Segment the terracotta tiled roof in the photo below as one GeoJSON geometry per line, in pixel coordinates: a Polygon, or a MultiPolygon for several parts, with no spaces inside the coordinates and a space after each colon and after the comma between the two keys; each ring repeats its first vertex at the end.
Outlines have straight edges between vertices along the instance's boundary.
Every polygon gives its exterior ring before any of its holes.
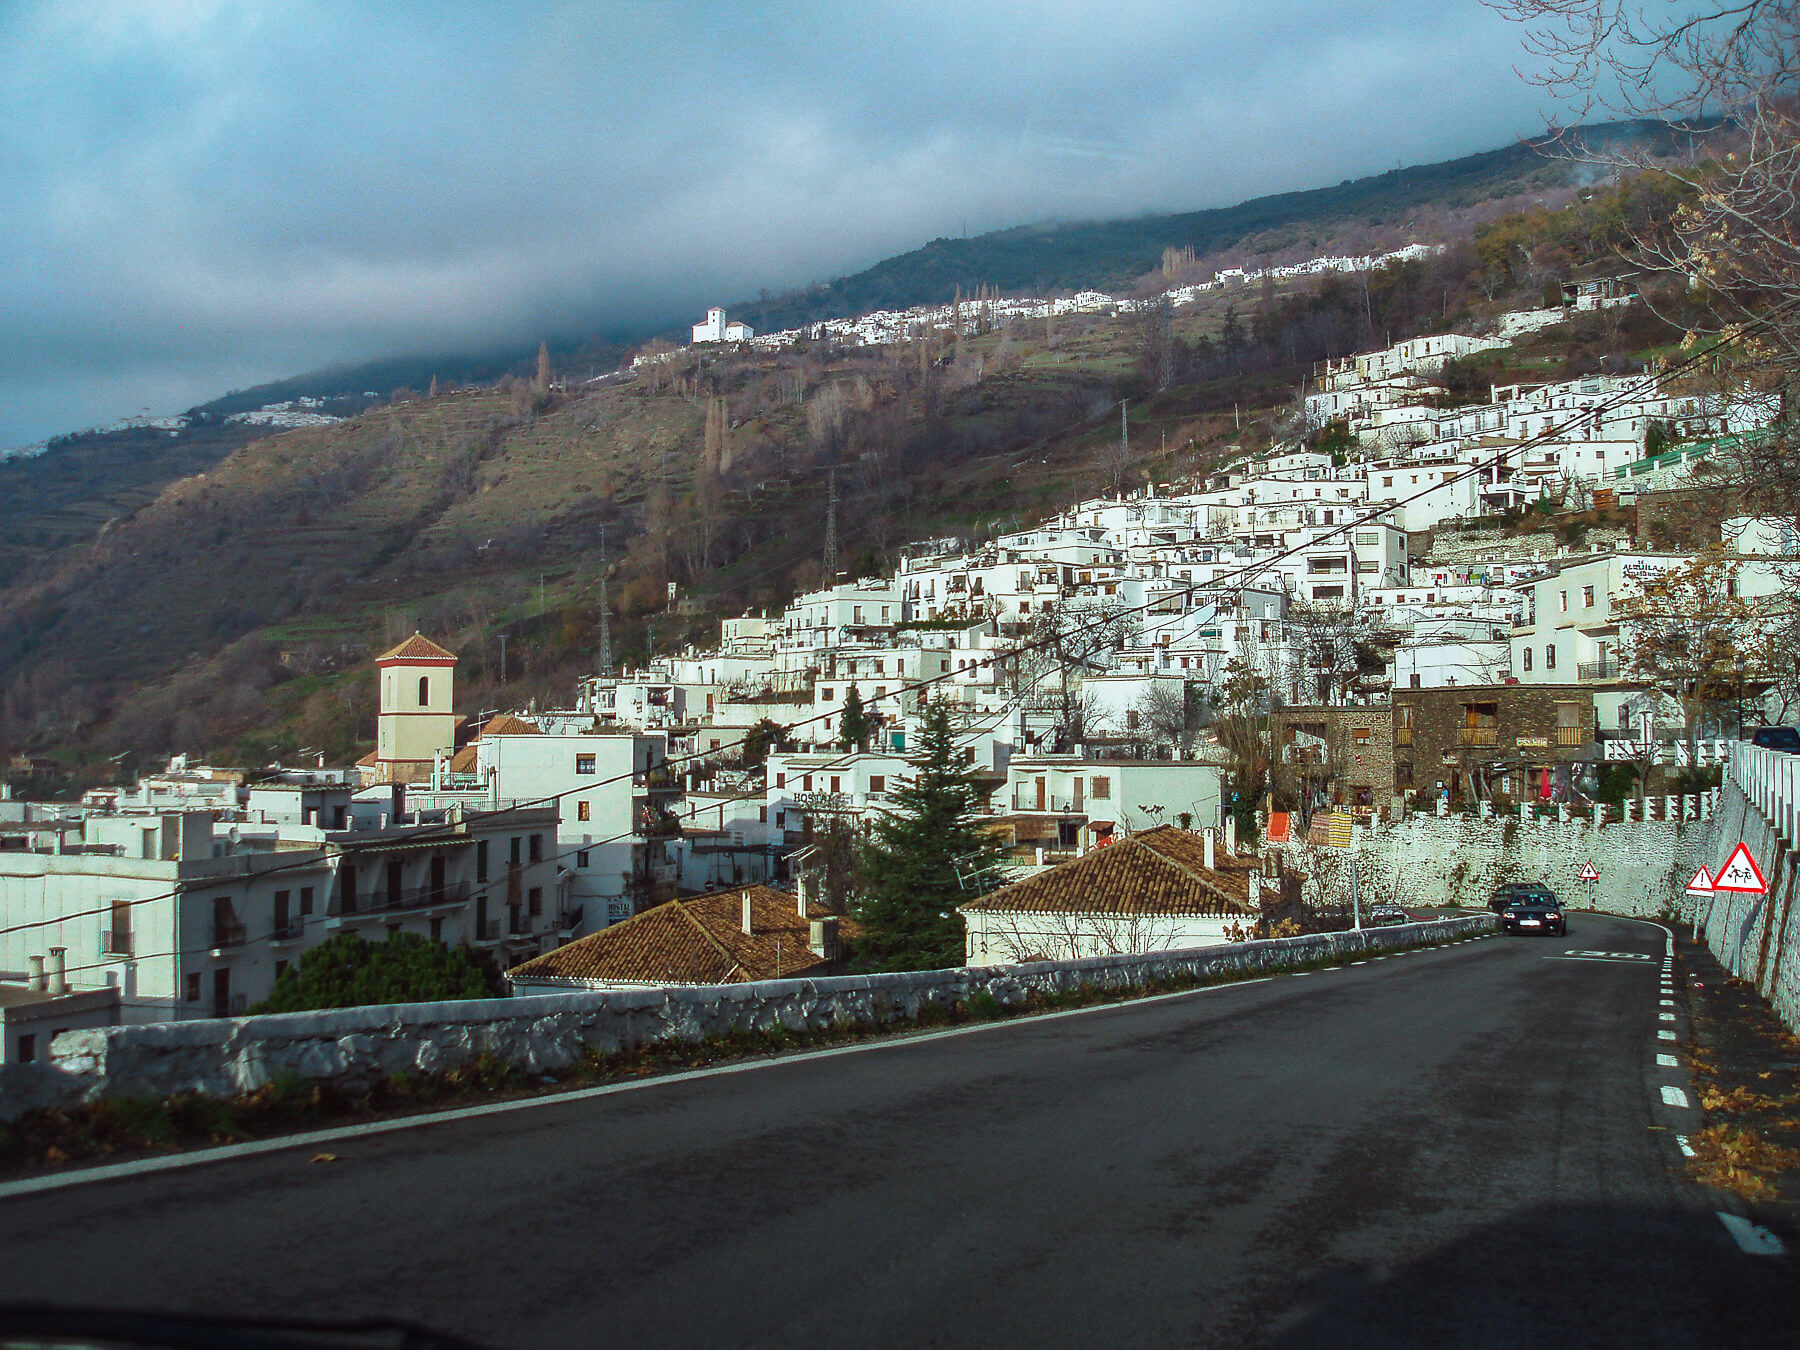
{"type": "Polygon", "coordinates": [[[465,774],[476,772],[477,764],[477,752],[475,744],[471,742],[455,752],[447,763],[447,770],[452,773],[465,774]]]}
{"type": "Polygon", "coordinates": [[[497,735],[540,734],[540,727],[535,723],[506,713],[496,715],[480,728],[478,735],[497,735]]]}
{"type": "Polygon", "coordinates": [[[377,657],[377,661],[394,660],[456,660],[455,655],[416,631],[411,637],[377,657]]]}
{"type": "Polygon", "coordinates": [[[1204,867],[1204,845],[1200,835],[1172,826],[1164,826],[1126,838],[961,906],[963,910],[1252,916],[1256,913],[1249,903],[1248,872],[1260,864],[1253,858],[1227,858],[1220,847],[1211,872],[1204,867]]]}
{"type": "MultiPolygon", "coordinates": [[[[666,902],[631,918],[524,963],[506,973],[511,977],[656,984],[720,984],[821,974],[832,965],[810,950],[810,917],[827,917],[829,912],[814,907],[806,920],[799,915],[796,896],[764,886],[755,885],[666,902]],[[752,898],[752,933],[743,933],[741,895],[747,890],[752,898]]],[[[839,925],[840,941],[855,935],[854,922],[844,918],[839,925]]]]}

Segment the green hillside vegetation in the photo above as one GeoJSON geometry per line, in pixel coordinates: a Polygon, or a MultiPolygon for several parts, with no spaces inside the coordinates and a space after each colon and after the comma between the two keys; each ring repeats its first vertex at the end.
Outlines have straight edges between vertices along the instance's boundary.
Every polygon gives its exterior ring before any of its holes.
{"type": "MultiPolygon", "coordinates": [[[[518,382],[401,399],[332,426],[295,431],[236,447],[205,472],[173,480],[99,531],[35,551],[0,590],[0,750],[51,758],[66,766],[30,790],[71,789],[111,769],[109,755],[179,751],[251,765],[321,753],[340,763],[365,751],[373,730],[371,655],[419,627],[460,654],[458,706],[465,712],[568,698],[575,679],[595,665],[603,531],[617,659],[713,640],[721,615],[776,606],[819,580],[826,474],[836,474],[843,565],[852,575],[890,569],[909,540],[952,534],[974,541],[1030,523],[1088,493],[1180,480],[1295,429],[1293,399],[1312,362],[1538,302],[1553,240],[1573,267],[1619,264],[1603,222],[1626,190],[1600,192],[1540,220],[1498,220],[1434,259],[1303,284],[1237,286],[1177,311],[1018,320],[963,339],[943,332],[881,350],[814,346],[777,354],[694,348],[622,381],[558,389],[518,382]],[[1129,399],[1130,443],[1119,445],[1119,399],[1129,399]]],[[[1489,379],[1573,376],[1664,347],[1680,333],[1636,308],[1562,324],[1461,378],[1471,389],[1489,379]]]]}

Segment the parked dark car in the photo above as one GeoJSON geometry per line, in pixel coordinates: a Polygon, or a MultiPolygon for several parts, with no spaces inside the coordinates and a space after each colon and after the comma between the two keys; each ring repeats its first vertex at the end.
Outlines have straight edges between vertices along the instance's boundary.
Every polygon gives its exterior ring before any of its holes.
{"type": "Polygon", "coordinates": [[[1800,729],[1788,726],[1767,726],[1754,729],[1750,737],[1751,744],[1755,746],[1769,748],[1788,753],[1800,753],[1800,729]]]}
{"type": "Polygon", "coordinates": [[[1565,936],[1568,930],[1566,916],[1554,893],[1540,887],[1520,894],[1501,911],[1502,926],[1506,933],[1551,933],[1565,936]]]}
{"type": "Polygon", "coordinates": [[[1542,883],[1526,882],[1505,883],[1494,891],[1489,903],[1490,909],[1496,913],[1501,913],[1517,902],[1536,899],[1547,900],[1553,907],[1557,901],[1554,893],[1542,883]]]}

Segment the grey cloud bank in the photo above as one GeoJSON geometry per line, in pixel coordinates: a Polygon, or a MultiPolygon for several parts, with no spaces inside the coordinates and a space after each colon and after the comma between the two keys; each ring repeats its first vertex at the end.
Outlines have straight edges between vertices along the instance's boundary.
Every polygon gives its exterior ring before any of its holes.
{"type": "Polygon", "coordinates": [[[1518,34],[1473,0],[1394,0],[1386,4],[1058,3],[914,6],[836,4],[361,5],[88,2],[11,5],[0,19],[0,349],[0,448],[149,409],[159,413],[314,366],[401,353],[669,323],[702,304],[840,274],[943,234],[1055,217],[1096,218],[1216,205],[1492,147],[1541,125],[1537,95],[1513,74],[1518,34]]]}

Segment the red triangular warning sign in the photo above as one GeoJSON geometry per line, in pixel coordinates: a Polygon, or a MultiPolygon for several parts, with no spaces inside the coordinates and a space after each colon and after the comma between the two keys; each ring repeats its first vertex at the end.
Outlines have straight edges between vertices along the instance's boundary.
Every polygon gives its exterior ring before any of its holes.
{"type": "Polygon", "coordinates": [[[1715,888],[1711,876],[1703,865],[1697,871],[1686,887],[1687,894],[1712,894],[1715,888]]]}
{"type": "Polygon", "coordinates": [[[1584,863],[1578,874],[1578,879],[1585,882],[1591,882],[1599,880],[1599,872],[1590,859],[1584,863]]]}
{"type": "Polygon", "coordinates": [[[1767,894],[1767,884],[1756,862],[1745,844],[1740,842],[1728,859],[1713,878],[1713,887],[1715,891],[1751,894],[1767,894]]]}

